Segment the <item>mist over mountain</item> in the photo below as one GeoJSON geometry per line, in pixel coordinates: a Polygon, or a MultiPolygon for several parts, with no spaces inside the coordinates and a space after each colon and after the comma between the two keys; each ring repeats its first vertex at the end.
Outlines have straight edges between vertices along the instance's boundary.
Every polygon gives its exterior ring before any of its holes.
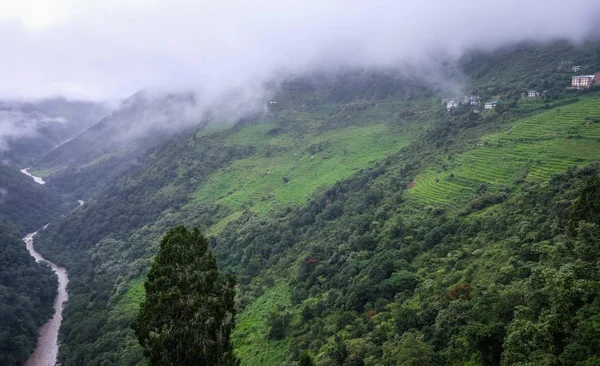
{"type": "MultiPolygon", "coordinates": [[[[463,57],[475,51],[488,51],[519,42],[547,43],[559,38],[577,44],[598,36],[596,21],[600,15],[600,4],[596,1],[548,2],[493,1],[484,3],[462,0],[449,4],[443,1],[407,2],[381,1],[374,4],[358,1],[303,2],[299,4],[283,4],[273,1],[251,3],[234,0],[208,4],[184,0],[144,2],[132,0],[105,3],[64,0],[50,3],[45,0],[11,1],[0,4],[0,30],[12,37],[0,37],[0,45],[6,52],[0,63],[0,78],[5,81],[0,88],[0,97],[26,99],[62,95],[68,97],[112,101],[112,108],[125,111],[133,99],[148,104],[180,95],[194,102],[182,107],[177,118],[148,110],[145,115],[138,114],[135,123],[125,123],[109,138],[119,141],[135,137],[144,138],[151,131],[179,132],[200,120],[237,120],[245,116],[264,113],[268,102],[282,82],[316,74],[322,77],[342,75],[353,70],[371,70],[397,73],[400,77],[421,78],[433,88],[447,90],[449,94],[461,95],[468,81],[459,64],[463,57]]],[[[39,115],[23,118],[12,113],[4,115],[4,122],[0,129],[0,149],[7,150],[7,140],[37,135],[45,123],[61,121],[61,115],[39,115]]],[[[68,125],[73,136],[82,130],[68,125]]],[[[60,142],[55,139],[45,149],[60,142]]]]}
{"type": "Polygon", "coordinates": [[[95,123],[109,111],[108,105],[102,103],[79,101],[71,101],[61,98],[55,98],[30,102],[16,101],[0,101],[0,160],[5,164],[10,164],[20,167],[29,166],[43,155],[62,143],[75,136],[91,125],[95,123]]]}
{"type": "Polygon", "coordinates": [[[315,69],[336,70],[347,67],[392,67],[404,69],[410,66],[415,74],[436,67],[440,60],[454,61],[471,49],[491,50],[507,44],[523,41],[543,42],[557,38],[579,42],[595,34],[600,4],[593,0],[559,1],[478,1],[461,0],[450,3],[439,0],[401,2],[384,0],[375,3],[359,1],[306,1],[290,4],[273,1],[249,2],[230,0],[209,3],[184,0],[143,2],[132,0],[113,2],[82,2],[74,0],[49,1],[45,0],[10,0],[0,5],[0,30],[11,37],[0,37],[0,45],[5,52],[0,64],[0,78],[5,81],[0,88],[0,97],[45,97],[56,94],[82,98],[104,99],[125,98],[141,89],[150,88],[171,91],[193,90],[209,99],[241,86],[254,85],[257,94],[263,82],[309,72],[315,69]]]}

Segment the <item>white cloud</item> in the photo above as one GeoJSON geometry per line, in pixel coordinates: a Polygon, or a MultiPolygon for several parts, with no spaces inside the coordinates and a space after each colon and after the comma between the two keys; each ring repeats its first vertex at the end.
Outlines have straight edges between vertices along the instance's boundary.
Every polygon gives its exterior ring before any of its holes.
{"type": "Polygon", "coordinates": [[[201,89],[209,94],[251,81],[261,81],[273,74],[308,70],[315,67],[334,68],[342,65],[365,66],[387,66],[405,62],[418,63],[435,52],[456,58],[466,49],[475,47],[490,48],[520,40],[545,40],[558,37],[580,40],[596,28],[600,5],[597,0],[528,0],[447,1],[443,0],[405,1],[397,0],[313,0],[291,1],[272,0],[254,1],[230,0],[209,1],[161,0],[114,0],[92,1],[60,0],[3,0],[0,4],[0,47],[3,55],[0,59],[0,97],[44,97],[59,94],[75,97],[100,98],[124,97],[142,88],[158,87],[176,90],[183,88],[201,89]]]}
{"type": "Polygon", "coordinates": [[[16,140],[22,138],[33,137],[37,135],[42,127],[58,123],[62,124],[67,121],[61,117],[51,117],[36,111],[26,112],[18,108],[18,105],[4,106],[0,104],[0,152],[8,150],[10,146],[10,141],[16,140]]]}

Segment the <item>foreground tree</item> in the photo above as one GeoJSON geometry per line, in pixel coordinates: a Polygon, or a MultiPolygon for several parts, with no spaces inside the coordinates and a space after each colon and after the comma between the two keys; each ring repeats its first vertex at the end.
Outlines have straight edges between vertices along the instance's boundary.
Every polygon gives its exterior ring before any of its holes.
{"type": "Polygon", "coordinates": [[[234,291],[235,279],[231,276],[224,276],[219,273],[215,257],[209,248],[208,241],[196,227],[191,231],[184,226],[178,226],[168,231],[162,239],[159,250],[145,283],[146,300],[142,303],[137,317],[132,326],[140,343],[144,348],[144,353],[152,365],[237,365],[238,361],[233,354],[230,337],[234,324],[234,291]]]}

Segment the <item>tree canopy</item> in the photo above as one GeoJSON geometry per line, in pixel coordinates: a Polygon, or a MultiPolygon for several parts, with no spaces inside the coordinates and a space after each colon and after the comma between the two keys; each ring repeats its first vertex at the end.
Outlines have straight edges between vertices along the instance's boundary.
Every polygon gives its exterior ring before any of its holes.
{"type": "Polygon", "coordinates": [[[140,343],[144,348],[144,353],[152,365],[237,365],[237,360],[233,354],[230,335],[234,325],[234,291],[235,279],[231,276],[224,276],[219,273],[215,257],[210,250],[208,241],[197,228],[190,230],[184,226],[178,226],[168,231],[162,239],[159,250],[145,283],[146,300],[142,303],[133,327],[140,343]]]}

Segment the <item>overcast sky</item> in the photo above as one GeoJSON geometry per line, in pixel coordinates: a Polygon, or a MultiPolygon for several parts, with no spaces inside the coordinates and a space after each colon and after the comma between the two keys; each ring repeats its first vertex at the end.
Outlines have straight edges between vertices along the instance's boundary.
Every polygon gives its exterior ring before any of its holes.
{"type": "Polygon", "coordinates": [[[581,40],[599,27],[600,0],[398,0],[394,1],[380,0],[276,0],[253,1],[225,0],[197,1],[173,0],[0,0],[0,98],[34,98],[59,95],[75,98],[108,99],[125,97],[142,88],[223,90],[248,81],[259,82],[273,76],[305,71],[317,67],[333,68],[341,66],[387,66],[410,62],[421,62],[434,53],[457,58],[465,49],[476,47],[491,48],[519,40],[546,40],[557,37],[581,40]]]}

